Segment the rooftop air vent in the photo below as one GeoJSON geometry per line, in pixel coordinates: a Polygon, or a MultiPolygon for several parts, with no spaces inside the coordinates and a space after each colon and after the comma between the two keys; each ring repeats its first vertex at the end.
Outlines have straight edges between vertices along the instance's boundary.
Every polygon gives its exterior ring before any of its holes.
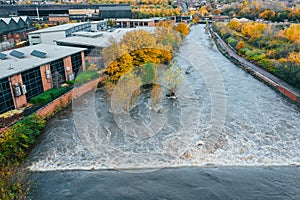
{"type": "Polygon", "coordinates": [[[6,59],[7,55],[3,53],[0,53],[0,59],[2,60],[6,59]]]}
{"type": "Polygon", "coordinates": [[[10,52],[10,55],[20,59],[24,57],[24,53],[22,52],[16,51],[18,50],[14,50],[10,52]]]}
{"type": "Polygon", "coordinates": [[[36,50],[33,50],[31,53],[31,55],[39,58],[46,58],[46,55],[47,53],[36,50]]]}

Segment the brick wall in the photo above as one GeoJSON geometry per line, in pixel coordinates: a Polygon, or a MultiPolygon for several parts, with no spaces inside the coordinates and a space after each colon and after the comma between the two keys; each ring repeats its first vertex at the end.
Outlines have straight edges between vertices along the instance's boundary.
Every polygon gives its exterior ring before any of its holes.
{"type": "Polygon", "coordinates": [[[96,89],[98,85],[99,82],[101,82],[107,78],[107,76],[105,76],[98,79],[96,79],[78,87],[75,87],[70,91],[53,101],[42,108],[36,112],[39,116],[41,116],[45,117],[50,115],[55,112],[56,109],[67,106],[71,102],[73,98],[77,98],[85,94],[86,93],[96,89]]]}
{"type": "Polygon", "coordinates": [[[46,78],[46,70],[51,70],[50,65],[51,64],[47,64],[47,65],[40,66],[40,70],[42,79],[43,87],[44,91],[48,91],[47,90],[52,88],[52,79],[51,75],[49,79],[46,78]]]}
{"type": "Polygon", "coordinates": [[[9,78],[10,83],[11,95],[12,93],[15,108],[20,108],[26,105],[27,103],[26,97],[25,94],[20,95],[22,96],[16,97],[15,97],[13,89],[13,87],[17,82],[19,85],[19,86],[23,85],[22,77],[21,74],[16,74],[9,78]]]}
{"type": "Polygon", "coordinates": [[[68,74],[69,75],[73,73],[72,68],[71,56],[67,56],[69,57],[64,58],[63,62],[64,60],[64,65],[66,80],[69,80],[68,74]],[[67,71],[67,69],[69,66],[69,71],[67,71]]]}

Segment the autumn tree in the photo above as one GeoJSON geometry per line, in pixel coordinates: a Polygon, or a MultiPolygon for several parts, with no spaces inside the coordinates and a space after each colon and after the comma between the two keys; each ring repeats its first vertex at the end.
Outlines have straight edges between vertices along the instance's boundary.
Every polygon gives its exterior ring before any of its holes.
{"type": "Polygon", "coordinates": [[[146,48],[155,48],[156,46],[157,38],[156,40],[155,36],[148,31],[142,30],[135,30],[137,31],[132,31],[125,34],[121,42],[121,44],[126,46],[128,52],[131,52],[135,50],[140,50],[146,48]]]}
{"type": "Polygon", "coordinates": [[[259,14],[259,18],[262,18],[266,20],[272,20],[274,18],[275,14],[275,12],[269,9],[266,10],[259,14]]]}
{"type": "Polygon", "coordinates": [[[217,15],[218,15],[222,12],[221,11],[220,9],[214,9],[212,12],[212,14],[217,15]]]}
{"type": "Polygon", "coordinates": [[[169,20],[165,21],[161,21],[156,24],[156,33],[157,43],[163,45],[166,50],[168,49],[175,50],[178,48],[181,41],[181,38],[177,31],[173,30],[175,29],[173,22],[169,20]]]}
{"type": "Polygon", "coordinates": [[[111,98],[112,112],[115,114],[120,114],[126,112],[130,110],[134,104],[135,100],[140,93],[141,92],[140,88],[141,84],[141,79],[133,73],[129,73],[123,74],[123,75],[120,79],[115,87],[114,87],[111,98]]]}
{"type": "Polygon", "coordinates": [[[196,14],[193,18],[192,22],[194,23],[198,23],[200,20],[198,16],[196,14]]]}
{"type": "Polygon", "coordinates": [[[175,30],[179,32],[185,36],[189,33],[189,28],[187,24],[183,23],[179,23],[176,27],[175,30]]]}
{"type": "Polygon", "coordinates": [[[113,40],[111,42],[111,46],[107,48],[103,49],[102,53],[105,60],[106,66],[106,73],[110,75],[110,80],[116,81],[125,73],[132,71],[135,67],[139,67],[143,66],[146,62],[157,63],[165,63],[169,62],[172,58],[172,48],[159,43],[155,35],[147,31],[141,30],[127,32],[123,38],[119,43],[113,40]]]}
{"type": "Polygon", "coordinates": [[[293,24],[288,28],[287,28],[284,34],[285,34],[286,38],[287,38],[291,41],[298,43],[300,43],[300,24],[293,24]]]}
{"type": "Polygon", "coordinates": [[[246,37],[250,37],[249,41],[252,41],[257,38],[261,37],[266,29],[267,25],[264,23],[253,22],[249,22],[245,24],[244,24],[241,31],[244,36],[246,37]]]}
{"type": "Polygon", "coordinates": [[[241,25],[242,25],[239,21],[239,20],[235,18],[230,20],[228,26],[229,24],[229,28],[233,30],[240,31],[241,29],[241,25]]]}
{"type": "Polygon", "coordinates": [[[154,107],[158,104],[162,97],[162,90],[160,85],[158,84],[153,84],[152,91],[151,89],[151,94],[152,106],[154,107]]]}
{"type": "Polygon", "coordinates": [[[200,11],[199,11],[201,16],[203,17],[208,14],[208,12],[206,6],[202,6],[200,9],[200,11]]]}
{"type": "Polygon", "coordinates": [[[127,47],[125,45],[117,43],[112,37],[109,41],[110,41],[110,46],[108,48],[104,48],[102,52],[103,57],[107,65],[108,65],[112,62],[117,60],[118,59],[127,52],[127,47]]]}
{"type": "Polygon", "coordinates": [[[239,50],[245,47],[245,42],[243,41],[239,41],[237,45],[236,44],[236,49],[239,50]]]}

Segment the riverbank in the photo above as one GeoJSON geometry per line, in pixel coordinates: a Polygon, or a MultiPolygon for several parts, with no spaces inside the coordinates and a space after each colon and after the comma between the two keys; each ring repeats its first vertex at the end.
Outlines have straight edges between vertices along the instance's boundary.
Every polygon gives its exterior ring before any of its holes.
{"type": "Polygon", "coordinates": [[[53,116],[61,110],[69,105],[75,99],[97,88],[99,82],[101,82],[107,77],[103,75],[103,77],[95,79],[72,89],[61,96],[50,102],[35,112],[7,128],[2,130],[0,137],[0,199],[25,199],[28,188],[27,178],[27,171],[23,166],[25,160],[28,154],[37,142],[42,130],[44,129],[46,123],[46,119],[53,116]]]}
{"type": "Polygon", "coordinates": [[[216,45],[222,54],[235,64],[237,65],[258,79],[262,81],[276,90],[299,106],[300,106],[300,91],[278,78],[268,72],[257,66],[240,56],[215,32],[210,28],[210,32],[212,37],[215,42],[216,45]]]}

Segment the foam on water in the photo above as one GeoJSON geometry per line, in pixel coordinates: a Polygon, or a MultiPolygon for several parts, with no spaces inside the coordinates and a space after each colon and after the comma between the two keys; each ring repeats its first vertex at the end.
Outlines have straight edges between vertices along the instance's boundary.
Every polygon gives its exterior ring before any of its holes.
{"type": "Polygon", "coordinates": [[[187,39],[176,59],[183,72],[190,68],[191,72],[185,75],[185,81],[178,93],[178,99],[163,99],[162,104],[164,112],[158,114],[152,110],[149,101],[149,91],[144,91],[137,101],[136,105],[130,112],[130,119],[137,131],[132,134],[126,134],[123,127],[118,124],[111,108],[109,99],[101,88],[95,93],[91,93],[75,101],[72,108],[67,109],[50,120],[40,142],[32,151],[28,165],[31,170],[38,171],[84,169],[118,169],[151,168],[189,166],[205,166],[210,165],[231,166],[235,165],[242,166],[300,165],[300,113],[299,108],[289,102],[279,94],[232,64],[217,51],[215,47],[211,47],[207,35],[204,31],[204,26],[199,25],[193,27],[187,39]],[[149,137],[135,135],[143,132],[142,127],[160,127],[159,131],[149,137]]]}

